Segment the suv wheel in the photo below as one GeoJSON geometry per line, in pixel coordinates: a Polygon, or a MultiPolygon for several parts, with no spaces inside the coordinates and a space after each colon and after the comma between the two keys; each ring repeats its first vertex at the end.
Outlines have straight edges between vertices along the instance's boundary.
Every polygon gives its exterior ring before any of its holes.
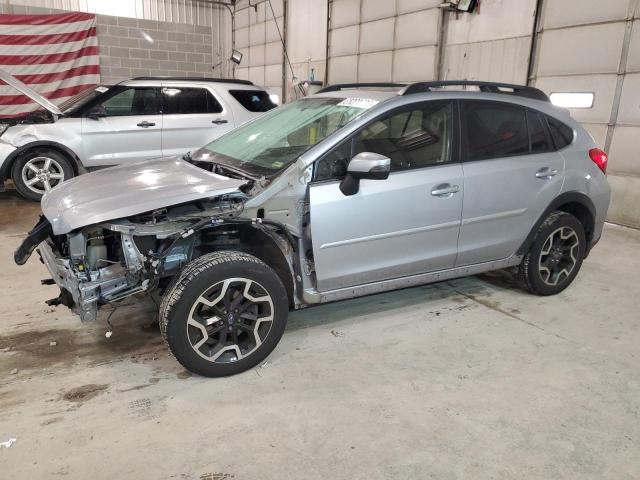
{"type": "Polygon", "coordinates": [[[276,346],[285,329],[289,305],[286,291],[277,274],[262,261],[248,254],[232,251],[220,251],[205,255],[189,263],[164,294],[160,310],[160,326],[163,337],[171,352],[186,369],[197,374],[209,377],[233,375],[251,368],[265,359],[276,346]]]}
{"type": "Polygon", "coordinates": [[[16,188],[20,195],[29,200],[36,201],[40,201],[43,195],[52,188],[74,176],[73,166],[67,157],[54,150],[33,150],[26,153],[17,159],[12,168],[12,180],[16,188]]]}
{"type": "Polygon", "coordinates": [[[530,249],[518,269],[518,279],[521,286],[533,293],[540,295],[552,295],[560,292],[570,285],[580,269],[583,260],[586,247],[586,238],[583,225],[572,215],[564,212],[556,211],[549,215],[539,228],[530,249]]]}

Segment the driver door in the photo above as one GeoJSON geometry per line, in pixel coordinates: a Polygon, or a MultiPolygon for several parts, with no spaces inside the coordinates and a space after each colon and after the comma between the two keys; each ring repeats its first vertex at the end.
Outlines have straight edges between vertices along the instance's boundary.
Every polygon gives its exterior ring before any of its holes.
{"type": "Polygon", "coordinates": [[[452,268],[455,264],[462,211],[463,173],[453,146],[458,144],[454,111],[458,107],[451,101],[433,101],[413,105],[388,113],[373,121],[353,137],[316,162],[313,181],[310,185],[310,217],[314,259],[318,290],[322,292],[379,281],[452,268]],[[391,158],[391,172],[387,180],[362,180],[357,194],[346,196],[338,189],[349,159],[363,151],[378,153],[391,158]]]}
{"type": "Polygon", "coordinates": [[[110,95],[89,108],[100,113],[100,117],[92,118],[82,116],[82,149],[80,153],[83,164],[87,167],[114,165],[139,161],[149,158],[162,156],[162,116],[158,88],[150,86],[123,86],[109,90],[110,95]]]}

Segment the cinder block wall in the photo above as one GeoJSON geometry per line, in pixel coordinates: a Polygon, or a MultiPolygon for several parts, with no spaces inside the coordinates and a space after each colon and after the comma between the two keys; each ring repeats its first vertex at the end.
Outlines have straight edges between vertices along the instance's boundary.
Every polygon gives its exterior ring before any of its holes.
{"type": "Polygon", "coordinates": [[[98,15],[98,33],[100,48],[100,60],[103,83],[114,83],[127,78],[149,75],[197,76],[221,76],[212,66],[212,34],[210,26],[190,25],[98,15]]]}
{"type": "MultiPolygon", "coordinates": [[[[211,26],[193,25],[110,16],[98,15],[97,20],[98,39],[100,50],[101,80],[102,84],[113,84],[132,77],[155,75],[190,76],[198,77],[207,76],[225,76],[220,72],[221,65],[213,69],[213,38],[211,26]]],[[[10,9],[0,6],[0,13],[28,14],[59,13],[63,11],[45,8],[12,5],[10,9]]]]}

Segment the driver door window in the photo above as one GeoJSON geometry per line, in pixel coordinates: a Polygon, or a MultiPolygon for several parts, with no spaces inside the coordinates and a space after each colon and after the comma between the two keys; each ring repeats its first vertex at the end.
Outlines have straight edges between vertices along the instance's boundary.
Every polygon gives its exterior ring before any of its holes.
{"type": "Polygon", "coordinates": [[[146,87],[138,88],[127,88],[117,93],[101,103],[100,105],[106,115],[110,117],[117,116],[158,115],[160,112],[157,89],[146,87]]]}
{"type": "Polygon", "coordinates": [[[433,101],[411,109],[393,113],[387,117],[374,122],[364,129],[355,139],[354,155],[361,152],[373,152],[387,156],[391,159],[391,172],[416,168],[421,168],[450,162],[450,158],[453,118],[453,106],[451,101],[433,101]]]}
{"type": "Polygon", "coordinates": [[[319,161],[316,168],[316,180],[341,179],[345,175],[349,160],[359,152],[372,152],[387,156],[391,159],[391,172],[427,167],[451,162],[451,149],[453,133],[453,103],[449,101],[432,101],[394,112],[372,122],[350,140],[344,142],[319,161]]]}

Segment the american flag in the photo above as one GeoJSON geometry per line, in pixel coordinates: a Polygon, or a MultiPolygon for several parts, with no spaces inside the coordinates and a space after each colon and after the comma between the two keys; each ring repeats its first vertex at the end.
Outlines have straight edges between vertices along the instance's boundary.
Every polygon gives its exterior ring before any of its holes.
{"type": "MultiPolygon", "coordinates": [[[[98,84],[100,79],[98,43],[96,33],[96,16],[91,13],[69,13],[49,15],[0,15],[0,67],[54,103],[60,104],[72,97],[98,84]]],[[[39,107],[27,97],[20,94],[13,88],[0,82],[0,118],[19,117],[39,107]]]]}

